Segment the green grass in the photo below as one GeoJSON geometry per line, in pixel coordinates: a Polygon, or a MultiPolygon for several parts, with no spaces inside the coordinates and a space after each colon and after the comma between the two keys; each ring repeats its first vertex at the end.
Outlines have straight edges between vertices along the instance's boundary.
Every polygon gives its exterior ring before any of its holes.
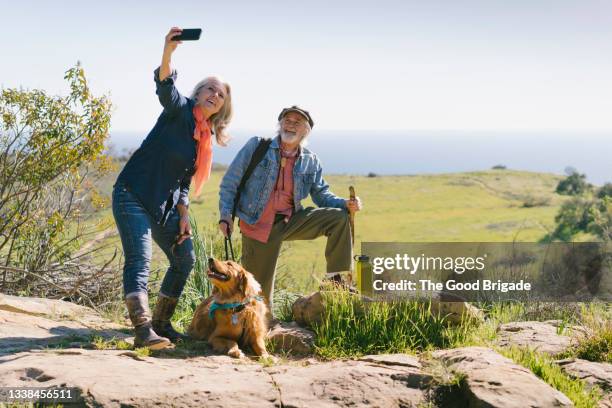
{"type": "Polygon", "coordinates": [[[597,333],[591,337],[589,337],[580,342],[572,351],[572,352],[576,357],[590,361],[612,363],[612,331],[609,327],[607,330],[597,333]]]}
{"type": "MultiPolygon", "coordinates": [[[[369,177],[344,175],[327,175],[326,180],[337,195],[348,197],[348,186],[353,185],[364,204],[364,209],[356,215],[356,253],[362,241],[436,242],[469,241],[505,242],[515,240],[529,242],[537,241],[554,228],[554,218],[560,205],[567,198],[553,193],[561,176],[549,174],[507,170],[492,170],[477,172],[430,175],[369,177]],[[532,207],[524,207],[525,201],[533,196],[545,198],[546,204],[532,207]]],[[[291,278],[284,281],[277,279],[278,286],[293,292],[304,292],[315,289],[325,270],[324,248],[326,239],[320,238],[316,240],[285,243],[278,272],[291,278]]],[[[214,171],[200,198],[191,197],[191,216],[217,241],[221,241],[221,234],[217,231],[218,209],[218,188],[223,172],[214,171]]],[[[167,263],[164,254],[154,245],[152,270],[164,273],[167,263]]],[[[113,225],[112,211],[108,208],[98,213],[98,220],[104,221],[100,225],[113,225]]],[[[107,181],[99,186],[110,197],[112,183],[107,181]]],[[[106,240],[120,249],[118,236],[106,240]]],[[[236,227],[235,242],[239,245],[240,235],[236,227]]],[[[304,200],[304,206],[313,205],[309,200],[304,200]]],[[[216,256],[224,256],[218,250],[216,256]]],[[[107,249],[110,255],[113,246],[107,249]]]]}
{"type": "Polygon", "coordinates": [[[323,299],[325,310],[321,321],[313,327],[315,334],[315,351],[318,356],[325,359],[352,357],[369,354],[388,353],[413,353],[429,349],[449,347],[455,340],[456,332],[446,324],[444,316],[433,314],[429,303],[401,300],[382,302],[364,302],[358,297],[346,291],[339,290],[324,292],[323,299]]]}
{"type": "Polygon", "coordinates": [[[97,350],[128,350],[132,349],[132,345],[123,340],[115,338],[107,339],[100,336],[94,336],[91,341],[93,347],[97,350]]]}
{"type": "Polygon", "coordinates": [[[612,311],[609,303],[592,303],[581,307],[582,316],[580,324],[585,327],[587,331],[587,335],[577,336],[578,343],[565,353],[563,357],[574,357],[596,362],[603,362],[612,363],[612,311]]]}
{"type": "Polygon", "coordinates": [[[582,380],[573,378],[563,372],[560,367],[556,364],[552,358],[545,354],[539,353],[529,349],[514,347],[509,348],[497,348],[498,352],[530,370],[537,376],[554,388],[566,395],[574,404],[576,408],[594,408],[598,406],[598,402],[601,396],[601,392],[596,386],[591,389],[582,380]]]}

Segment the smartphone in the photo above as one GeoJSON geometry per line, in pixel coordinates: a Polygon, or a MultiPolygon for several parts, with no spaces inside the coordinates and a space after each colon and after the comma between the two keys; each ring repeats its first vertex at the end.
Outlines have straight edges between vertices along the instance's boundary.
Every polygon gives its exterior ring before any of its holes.
{"type": "Polygon", "coordinates": [[[201,35],[202,29],[198,28],[194,29],[183,29],[181,34],[177,35],[173,37],[172,38],[173,41],[192,41],[199,40],[199,39],[201,35]]]}

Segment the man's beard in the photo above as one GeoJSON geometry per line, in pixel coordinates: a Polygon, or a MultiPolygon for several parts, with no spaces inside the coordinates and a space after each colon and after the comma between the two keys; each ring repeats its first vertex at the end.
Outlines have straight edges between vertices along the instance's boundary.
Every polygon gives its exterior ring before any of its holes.
{"type": "Polygon", "coordinates": [[[296,133],[292,133],[280,130],[281,141],[288,144],[292,144],[296,143],[300,141],[300,137],[296,133]]]}

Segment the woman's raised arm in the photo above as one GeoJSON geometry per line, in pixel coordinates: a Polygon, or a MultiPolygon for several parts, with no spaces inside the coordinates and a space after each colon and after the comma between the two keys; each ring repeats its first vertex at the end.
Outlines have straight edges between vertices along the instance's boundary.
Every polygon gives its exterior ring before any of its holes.
{"type": "Polygon", "coordinates": [[[171,58],[172,54],[176,49],[178,45],[182,43],[181,41],[173,41],[172,38],[182,33],[182,29],[177,27],[172,27],[167,35],[166,34],[162,58],[159,73],[159,80],[162,81],[168,77],[172,73],[171,64],[171,58]]]}

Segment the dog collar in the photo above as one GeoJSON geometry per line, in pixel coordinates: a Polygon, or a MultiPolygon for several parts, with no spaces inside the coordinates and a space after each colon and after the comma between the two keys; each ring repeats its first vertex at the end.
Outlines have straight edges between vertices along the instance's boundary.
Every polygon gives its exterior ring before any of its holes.
{"type": "Polygon", "coordinates": [[[249,297],[245,302],[222,303],[218,303],[214,301],[211,304],[209,310],[209,317],[212,319],[216,310],[221,310],[234,309],[236,313],[242,311],[246,305],[254,299],[260,301],[264,299],[260,296],[249,297]]]}

